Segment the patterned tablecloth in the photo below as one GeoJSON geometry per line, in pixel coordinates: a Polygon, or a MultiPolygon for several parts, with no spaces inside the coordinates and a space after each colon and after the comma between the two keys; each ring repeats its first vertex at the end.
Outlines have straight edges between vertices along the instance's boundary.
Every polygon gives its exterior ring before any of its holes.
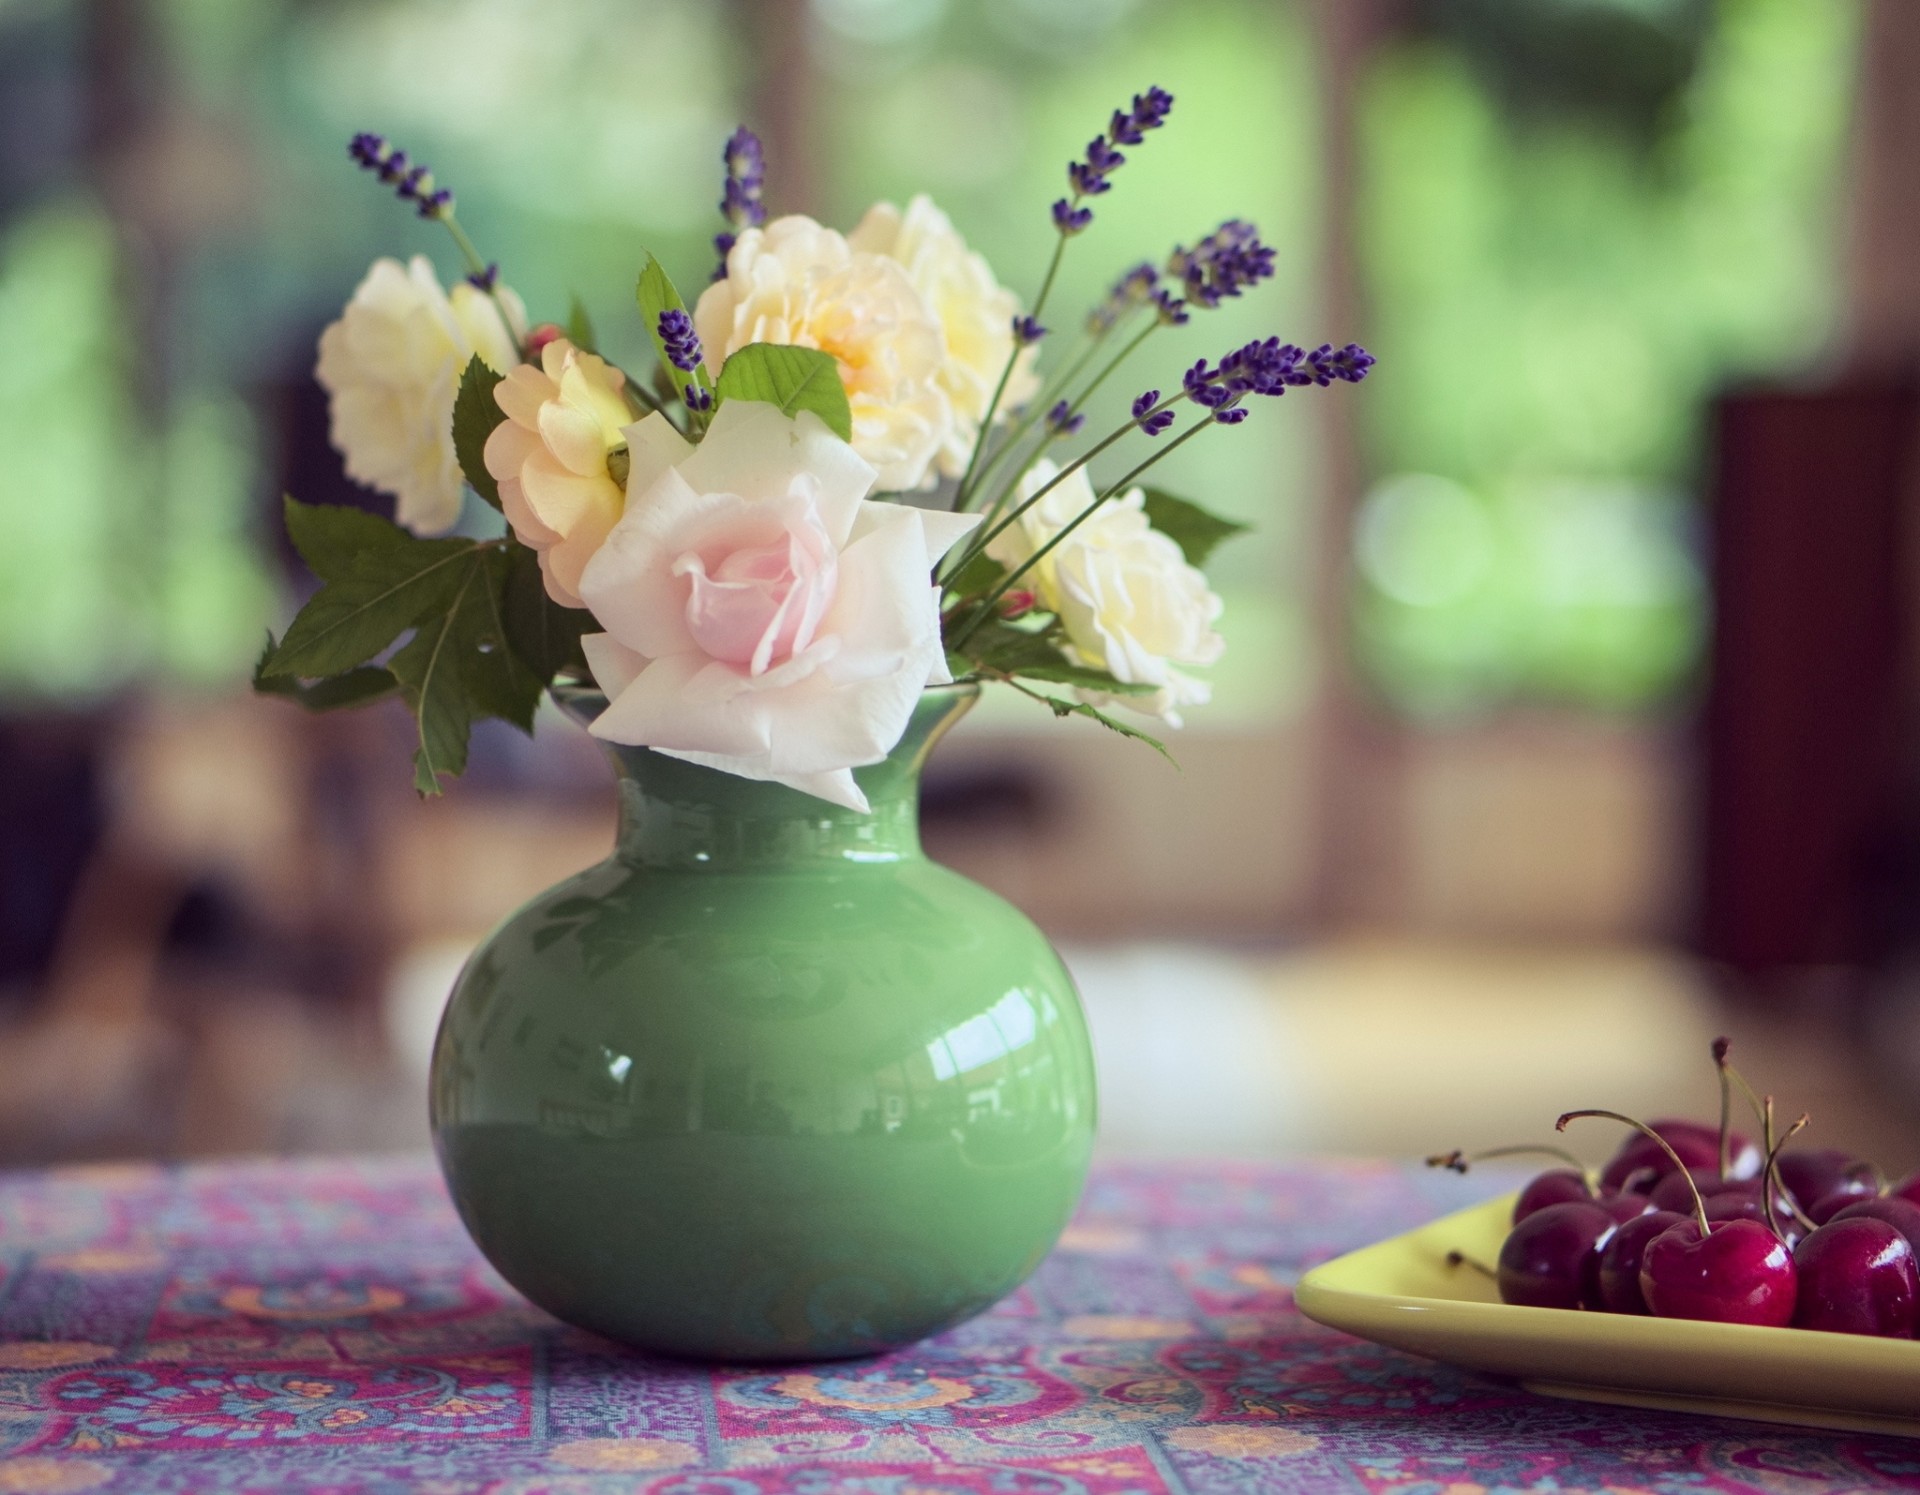
{"type": "Polygon", "coordinates": [[[1778,1492],[1920,1486],[1920,1441],[1791,1433],[1759,1425],[1620,1411],[1542,1399],[1318,1328],[1292,1309],[1290,1285],[1305,1266],[1463,1203],[1476,1184],[1385,1165],[1106,1165],[1061,1246],[1026,1287],[984,1317],[885,1360],[805,1367],[716,1369],[653,1361],[557,1323],[507,1290],[466,1241],[429,1161],[410,1159],[79,1168],[0,1177],[0,1492],[486,1492],[490,1495],[762,1495],[766,1492],[1051,1495],[1271,1490],[1432,1492],[1444,1495],[1507,1489],[1778,1492]]]}

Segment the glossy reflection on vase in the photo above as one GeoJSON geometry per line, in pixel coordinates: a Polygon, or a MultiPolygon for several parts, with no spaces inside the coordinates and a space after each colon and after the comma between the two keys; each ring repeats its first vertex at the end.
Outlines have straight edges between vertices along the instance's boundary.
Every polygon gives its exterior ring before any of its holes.
{"type": "MultiPolygon", "coordinates": [[[[1092,1060],[1080,1002],[1059,959],[1028,919],[992,893],[923,857],[917,835],[919,771],[935,741],[973,702],[972,688],[930,689],[892,757],[856,774],[874,809],[866,817],[777,785],[751,782],[639,749],[611,749],[620,775],[621,829],[615,856],[532,900],[476,950],[456,986],[435,1045],[431,1116],[441,1164],[464,1222],[481,1249],[512,1285],[563,1320],[642,1348],[695,1358],[758,1361],[854,1356],[909,1342],[983,1310],[1023,1280],[1057,1240],[1084,1183],[1096,1116],[1092,1060]]],[[[588,721],[603,701],[578,691],[567,709],[588,721]]]]}

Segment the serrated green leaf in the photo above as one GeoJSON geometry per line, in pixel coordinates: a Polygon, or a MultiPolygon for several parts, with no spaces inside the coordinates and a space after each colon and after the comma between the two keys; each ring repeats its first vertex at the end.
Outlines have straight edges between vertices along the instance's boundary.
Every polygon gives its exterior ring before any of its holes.
{"type": "Polygon", "coordinates": [[[345,577],[366,555],[405,546],[413,537],[405,530],[378,514],[343,505],[308,505],[289,496],[283,496],[283,518],[297,552],[316,576],[327,582],[345,577]]]}
{"type": "Polygon", "coordinates": [[[791,417],[802,410],[810,410],[843,440],[851,440],[851,413],[835,359],[820,350],[788,345],[757,343],[742,348],[727,359],[716,386],[716,398],[764,401],[774,405],[791,417]]]}
{"type": "Polygon", "coordinates": [[[313,713],[355,708],[371,704],[397,692],[400,684],[390,671],[380,666],[363,666],[339,675],[326,678],[309,685],[286,676],[256,677],[253,686],[257,692],[286,698],[313,713]]]}
{"type": "Polygon", "coordinates": [[[703,364],[690,371],[679,370],[668,357],[659,324],[661,315],[668,310],[686,310],[685,304],[668,276],[655,257],[650,254],[636,284],[636,297],[642,317],[659,361],[659,371],[671,383],[674,399],[683,400],[687,388],[694,384],[711,391],[714,387],[703,364]]]}
{"type": "Polygon", "coordinates": [[[499,717],[531,737],[539,701],[549,678],[539,676],[512,646],[504,607],[510,576],[510,560],[507,551],[495,549],[485,552],[481,560],[484,609],[481,620],[483,631],[475,651],[464,661],[469,675],[469,693],[475,713],[499,717]]]}
{"type": "Polygon", "coordinates": [[[569,341],[575,346],[587,352],[597,352],[597,341],[590,316],[580,297],[576,294],[572,296],[565,330],[569,341]]]}
{"type": "Polygon", "coordinates": [[[599,631],[600,626],[586,609],[568,608],[554,602],[547,592],[535,552],[516,543],[507,548],[502,612],[508,643],[544,686],[563,670],[585,671],[586,664],[578,641],[583,634],[599,631]]]}
{"type": "Polygon", "coordinates": [[[1202,565],[1220,543],[1251,528],[1246,524],[1221,518],[1191,502],[1154,488],[1145,488],[1144,493],[1144,510],[1152,526],[1176,542],[1188,563],[1197,567],[1202,565]]]}
{"type": "Polygon", "coordinates": [[[977,628],[966,639],[962,651],[978,665],[1003,674],[1021,673],[1032,668],[1066,663],[1060,648],[1061,636],[1057,624],[1038,630],[1020,628],[996,619],[977,628]]]}
{"type": "Polygon", "coordinates": [[[497,483],[484,464],[484,450],[488,437],[505,418],[494,397],[494,389],[502,379],[475,354],[463,373],[453,410],[452,427],[455,453],[466,481],[494,509],[501,509],[497,483]]]}
{"type": "Polygon", "coordinates": [[[475,714],[464,653],[478,648],[479,636],[485,630],[484,567],[471,554],[457,572],[457,584],[444,609],[422,622],[411,641],[392,657],[389,667],[398,679],[415,716],[420,744],[415,756],[415,787],[423,796],[440,794],[439,776],[461,774],[466,766],[470,728],[475,714]]]}
{"type": "Polygon", "coordinates": [[[375,658],[409,627],[444,609],[465,578],[461,562],[473,554],[477,542],[464,539],[423,540],[402,534],[401,542],[361,552],[304,605],[273,654],[261,662],[260,675],[314,678],[337,675],[375,658]]]}
{"type": "Polygon", "coordinates": [[[1085,702],[1068,700],[1025,688],[1014,682],[1009,682],[1022,694],[1049,707],[1057,718],[1077,715],[1089,718],[1121,736],[1140,741],[1151,747],[1178,769],[1178,764],[1163,742],[1147,733],[1127,725],[1085,702]]]}

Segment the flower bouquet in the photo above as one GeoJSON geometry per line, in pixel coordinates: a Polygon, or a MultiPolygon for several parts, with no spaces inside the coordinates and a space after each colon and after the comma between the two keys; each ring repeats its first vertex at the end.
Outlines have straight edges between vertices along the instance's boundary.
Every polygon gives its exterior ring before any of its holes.
{"type": "Polygon", "coordinates": [[[317,376],[330,395],[331,433],[351,477],[396,499],[396,524],[357,508],[285,502],[286,525],[321,586],[258,662],[255,685],[319,711],[402,696],[418,724],[415,785],[425,795],[465,767],[471,723],[491,715],[530,732],[543,690],[595,683],[608,702],[590,725],[595,736],[867,810],[854,770],[887,758],[928,685],[987,680],[1159,746],[1115,708],[1174,726],[1209,690],[1191,671],[1220,657],[1219,601],[1198,567],[1239,525],[1138,481],[1172,449],[1248,417],[1254,398],[1363,378],[1373,360],[1360,348],[1253,341],[1144,388],[1118,430],[1083,441],[1085,401],[1154,337],[1271,276],[1274,252],[1241,220],[1121,275],[1049,374],[1039,367],[1054,277],[1128,156],[1166,123],[1174,99],[1153,87],[1121,109],[1068,170],[1068,193],[1052,205],[1054,250],[1026,310],[928,197],[875,205],[847,235],[797,214],[766,221],[761,143],[743,127],[727,142],[718,267],[690,310],[659,261],[647,258],[635,296],[658,366],[640,378],[602,358],[585,315],[530,326],[522,301],[469,241],[448,190],[380,136],[356,136],[351,158],[452,234],[469,272],[448,292],[425,257],[378,260],[321,340],[317,376]],[[467,486],[503,517],[454,536],[467,486]],[[1124,473],[1095,481],[1092,463],[1109,455],[1124,473]]]}
{"type": "Polygon", "coordinates": [[[492,715],[529,730],[543,690],[603,742],[622,782],[615,854],[532,899],[480,943],[456,982],[434,1046],[429,1111],[449,1190],[477,1244],[509,1282],[560,1318],[627,1343],[684,1356],[762,1361],[865,1354],[932,1333],[991,1304],[1034,1269],[1072,1213],[1092,1152],[1096,1088],[1084,1013],[1060,958],[1019,910],[925,856],[917,839],[918,772],[931,746],[990,680],[1138,737],[1112,710],[1173,722],[1207,690],[1190,672],[1219,657],[1218,601],[1197,567],[1238,526],[1136,482],[1170,449],[1247,418],[1253,398],[1365,376],[1364,351],[1254,341],[1141,392],[1120,429],[1079,446],[1086,398],[1155,336],[1271,276],[1274,253],[1241,221],[1120,277],[1050,378],[1037,367],[1055,273],[1130,152],[1163,126],[1173,99],[1152,88],[1111,118],[1053,208],[1054,255],[1026,311],[927,198],[876,206],[846,236],[799,215],[764,221],[760,143],[744,129],[728,140],[718,268],[690,311],[657,259],[644,262],[635,296],[658,366],[640,379],[605,360],[584,315],[540,326],[467,240],[447,191],[380,137],[356,137],[352,157],[453,233],[471,272],[444,292],[426,260],[378,262],[321,343],[319,370],[349,474],[396,497],[398,524],[357,509],[286,504],[291,536],[323,584],[258,665],[257,684],[321,710],[401,694],[418,723],[415,783],[426,794],[464,766],[471,722],[492,715]],[[463,483],[501,516],[475,528],[463,483]],[[1124,475],[1094,482],[1091,464],[1111,452],[1124,475]]]}

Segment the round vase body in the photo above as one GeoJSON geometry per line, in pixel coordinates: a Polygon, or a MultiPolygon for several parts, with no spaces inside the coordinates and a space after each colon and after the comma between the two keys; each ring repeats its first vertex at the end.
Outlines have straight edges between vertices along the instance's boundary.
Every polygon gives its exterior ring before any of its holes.
{"type": "MultiPolygon", "coordinates": [[[[934,741],[973,701],[972,690],[929,690],[905,739],[886,762],[857,772],[873,812],[864,816],[778,785],[742,779],[641,749],[616,748],[622,824],[614,856],[533,899],[477,948],[455,986],[434,1049],[430,1102],[436,1149],[459,1214],[484,1255],[525,1296],[568,1322],[644,1349],[693,1358],[768,1362],[859,1355],[909,1342],[979,1312],[1024,1280],[1055,1242],[1084,1185],[1095,1120],[1094,1072],[1083,1014],[1066,970],[1032,923],[1001,899],[922,855],[917,836],[918,771],[934,741]]],[[[588,720],[602,700],[582,691],[564,703],[588,720]]]]}

